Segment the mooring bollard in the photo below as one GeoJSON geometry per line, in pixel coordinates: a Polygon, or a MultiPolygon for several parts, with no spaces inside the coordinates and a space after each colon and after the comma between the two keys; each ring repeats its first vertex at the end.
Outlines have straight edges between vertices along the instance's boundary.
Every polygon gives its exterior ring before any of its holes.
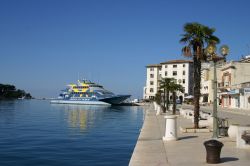
{"type": "Polygon", "coordinates": [[[156,111],[156,115],[160,115],[160,114],[162,110],[161,106],[159,105],[158,104],[156,111]]]}
{"type": "Polygon", "coordinates": [[[166,120],[165,137],[164,135],[162,139],[165,141],[169,141],[176,140],[178,139],[177,134],[177,116],[175,115],[168,115],[163,117],[166,119],[166,120]]]}
{"type": "Polygon", "coordinates": [[[208,140],[210,141],[205,141],[204,143],[206,150],[207,154],[206,155],[206,159],[207,163],[212,164],[220,163],[220,155],[222,147],[223,147],[223,143],[220,142],[216,140],[208,140]]]}
{"type": "Polygon", "coordinates": [[[153,103],[154,107],[155,112],[157,109],[157,104],[155,101],[153,103]]]}

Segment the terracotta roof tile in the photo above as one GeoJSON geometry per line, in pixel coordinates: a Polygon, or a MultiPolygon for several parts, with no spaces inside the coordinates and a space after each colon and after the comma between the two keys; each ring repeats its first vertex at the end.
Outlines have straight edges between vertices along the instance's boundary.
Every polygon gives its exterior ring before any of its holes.
{"type": "Polygon", "coordinates": [[[161,64],[170,64],[183,63],[193,63],[193,61],[191,60],[171,60],[169,61],[168,61],[160,63],[161,64]]]}
{"type": "Polygon", "coordinates": [[[149,64],[151,65],[147,65],[146,67],[161,67],[161,64],[149,64]]]}

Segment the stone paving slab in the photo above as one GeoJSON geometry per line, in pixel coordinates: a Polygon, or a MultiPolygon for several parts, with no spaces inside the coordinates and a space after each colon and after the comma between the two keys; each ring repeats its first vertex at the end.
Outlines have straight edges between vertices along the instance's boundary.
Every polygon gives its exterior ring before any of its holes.
{"type": "MultiPolygon", "coordinates": [[[[165,147],[168,160],[168,164],[172,166],[195,166],[208,165],[231,166],[250,166],[250,150],[245,149],[240,149],[236,148],[236,142],[227,137],[222,137],[217,140],[224,144],[221,153],[221,163],[217,164],[206,164],[206,150],[203,144],[206,141],[212,139],[212,132],[208,133],[182,133],[178,129],[178,137],[179,137],[178,141],[164,142],[165,147]]],[[[179,115],[178,120],[178,127],[183,126],[190,126],[193,124],[191,120],[185,119],[179,115]]]]}
{"type": "Polygon", "coordinates": [[[162,136],[163,134],[161,130],[160,129],[159,122],[156,116],[155,115],[155,111],[151,108],[147,110],[147,111],[142,129],[135,148],[131,159],[129,165],[132,166],[164,166],[168,165],[167,162],[166,154],[164,144],[162,140],[162,136]]]}
{"type": "Polygon", "coordinates": [[[213,133],[181,133],[179,129],[180,126],[192,126],[193,124],[191,121],[180,116],[177,118],[178,130],[178,135],[179,139],[176,141],[162,141],[162,137],[165,131],[165,121],[164,116],[167,114],[162,114],[158,116],[155,115],[156,112],[150,107],[147,111],[142,129],[135,148],[129,164],[129,165],[134,166],[200,166],[204,165],[209,166],[209,165],[222,166],[250,166],[250,149],[240,149],[236,148],[236,142],[227,137],[217,139],[222,142],[224,145],[221,152],[221,163],[217,164],[206,164],[206,153],[205,146],[202,144],[206,141],[211,139],[213,133]]]}

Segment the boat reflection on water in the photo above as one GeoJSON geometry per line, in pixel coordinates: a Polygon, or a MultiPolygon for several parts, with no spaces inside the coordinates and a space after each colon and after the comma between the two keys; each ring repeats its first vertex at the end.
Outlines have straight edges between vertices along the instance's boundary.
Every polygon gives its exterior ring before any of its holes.
{"type": "Polygon", "coordinates": [[[62,110],[64,113],[64,120],[68,123],[70,130],[72,130],[78,133],[79,132],[84,132],[93,127],[94,127],[95,123],[95,122],[101,115],[103,111],[105,111],[110,110],[110,106],[106,106],[102,105],[101,106],[95,105],[72,105],[68,104],[62,105],[53,104],[52,106],[55,108],[62,110]]]}
{"type": "MultiPolygon", "coordinates": [[[[110,128],[110,130],[114,130],[111,128],[115,128],[120,125],[117,121],[118,118],[120,122],[122,118],[123,120],[121,121],[129,121],[126,123],[136,123],[136,121],[139,117],[144,116],[142,112],[142,110],[143,110],[141,106],[115,106],[93,105],[78,105],[62,104],[60,105],[56,104],[52,104],[53,108],[59,110],[62,114],[62,121],[67,122],[66,124],[70,135],[88,135],[87,133],[92,132],[90,131],[95,130],[97,135],[103,132],[102,128],[110,128]]],[[[124,126],[124,124],[120,126],[124,126]]]]}

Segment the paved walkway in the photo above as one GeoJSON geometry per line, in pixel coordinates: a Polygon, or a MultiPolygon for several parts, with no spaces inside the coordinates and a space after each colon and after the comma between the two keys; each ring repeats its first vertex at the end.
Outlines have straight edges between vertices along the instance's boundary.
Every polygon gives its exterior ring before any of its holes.
{"type": "MultiPolygon", "coordinates": [[[[134,166],[166,166],[193,166],[210,165],[206,163],[206,151],[203,142],[207,140],[211,139],[212,133],[180,133],[178,129],[178,133],[179,141],[162,141],[162,136],[164,135],[165,125],[164,114],[156,116],[154,111],[151,106],[147,111],[142,129],[132,156],[129,165],[134,166]]],[[[250,166],[250,150],[236,148],[235,140],[232,140],[227,137],[219,138],[219,141],[223,142],[224,146],[221,153],[221,164],[213,164],[211,165],[227,166],[250,166]]],[[[192,126],[191,120],[184,119],[180,116],[178,119],[178,126],[192,126]]]]}
{"type": "Polygon", "coordinates": [[[155,165],[159,166],[168,165],[166,151],[165,152],[164,142],[162,141],[163,131],[161,127],[164,127],[156,116],[152,106],[146,110],[146,114],[143,126],[140,134],[135,148],[129,165],[134,166],[138,166],[155,165]]]}

